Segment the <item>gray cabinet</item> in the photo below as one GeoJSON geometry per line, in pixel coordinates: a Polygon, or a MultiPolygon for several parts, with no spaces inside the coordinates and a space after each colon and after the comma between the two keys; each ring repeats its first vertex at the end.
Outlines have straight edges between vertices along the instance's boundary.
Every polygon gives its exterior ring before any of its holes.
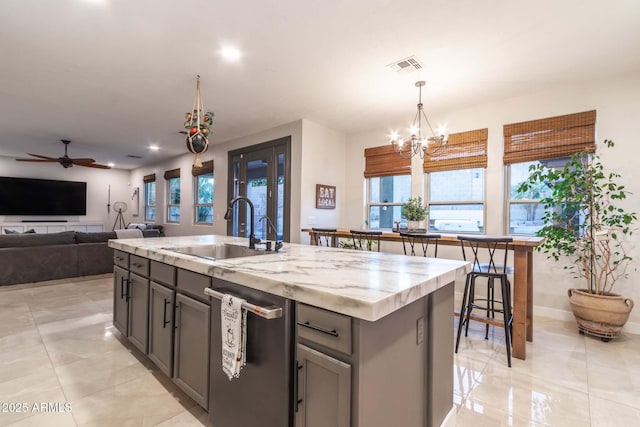
{"type": "Polygon", "coordinates": [[[351,393],[351,366],[317,350],[298,344],[297,349],[297,365],[298,375],[297,380],[296,427],[349,427],[351,415],[350,407],[351,393]]]}
{"type": "Polygon", "coordinates": [[[295,400],[296,404],[295,427],[341,426],[358,427],[434,427],[440,425],[451,410],[452,376],[451,356],[453,339],[450,314],[453,307],[453,285],[444,287],[374,322],[370,322],[300,303],[296,303],[296,351],[297,371],[295,400]]]}
{"type": "Polygon", "coordinates": [[[170,377],[173,375],[173,336],[175,291],[152,281],[150,285],[149,310],[149,357],[159,368],[163,372],[170,377]]]}
{"type": "Polygon", "coordinates": [[[147,350],[148,316],[148,302],[149,282],[147,278],[138,275],[130,272],[122,267],[114,266],[114,311],[113,322],[115,327],[139,349],[146,354],[147,350]]]}
{"type": "Polygon", "coordinates": [[[146,354],[147,353],[148,333],[148,313],[149,291],[149,279],[130,272],[129,276],[128,291],[128,307],[129,311],[128,328],[128,338],[139,350],[146,354]]]}
{"type": "Polygon", "coordinates": [[[203,292],[204,288],[209,287],[211,283],[210,277],[166,265],[155,261],[151,261],[151,277],[148,318],[149,326],[149,358],[188,395],[201,406],[207,410],[209,402],[209,377],[210,305],[203,292]]]}
{"type": "Polygon", "coordinates": [[[296,347],[296,413],[295,417],[296,427],[351,427],[351,383],[352,321],[350,317],[303,304],[297,304],[296,327],[298,343],[296,347]]]}
{"type": "Polygon", "coordinates": [[[201,406],[207,410],[208,404],[209,380],[209,345],[210,323],[210,306],[178,292],[176,296],[175,311],[174,370],[174,382],[201,406]]]}

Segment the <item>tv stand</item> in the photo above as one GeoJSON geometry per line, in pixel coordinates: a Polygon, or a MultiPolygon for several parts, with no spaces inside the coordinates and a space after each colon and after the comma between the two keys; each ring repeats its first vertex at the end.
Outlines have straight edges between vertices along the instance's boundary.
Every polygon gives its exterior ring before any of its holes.
{"type": "Polygon", "coordinates": [[[44,220],[23,220],[20,222],[25,223],[65,223],[69,221],[67,220],[55,220],[48,219],[44,220]]]}
{"type": "Polygon", "coordinates": [[[52,233],[66,231],[93,232],[100,232],[104,231],[104,223],[96,221],[79,221],[69,222],[65,220],[23,220],[25,221],[7,222],[0,222],[0,233],[5,235],[5,230],[20,232],[24,232],[33,229],[37,233],[52,233]]]}

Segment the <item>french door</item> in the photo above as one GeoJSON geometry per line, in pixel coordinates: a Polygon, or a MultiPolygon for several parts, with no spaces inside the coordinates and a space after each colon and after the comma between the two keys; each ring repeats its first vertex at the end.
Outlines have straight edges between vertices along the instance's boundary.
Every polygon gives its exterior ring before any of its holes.
{"type": "MultiPolygon", "coordinates": [[[[229,152],[229,166],[228,189],[229,201],[235,196],[245,196],[251,200],[255,209],[254,215],[255,237],[262,239],[289,241],[290,235],[290,155],[291,147],[290,136],[280,139],[236,150],[229,152]]],[[[228,222],[227,231],[228,235],[248,237],[250,230],[250,210],[246,202],[240,201],[234,205],[232,220],[228,222]]]]}

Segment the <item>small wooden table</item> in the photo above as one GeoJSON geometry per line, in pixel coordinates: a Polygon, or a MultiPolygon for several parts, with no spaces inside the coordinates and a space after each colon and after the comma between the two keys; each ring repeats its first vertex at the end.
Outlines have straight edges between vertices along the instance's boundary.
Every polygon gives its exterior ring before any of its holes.
{"type": "MultiPolygon", "coordinates": [[[[509,249],[514,251],[513,316],[513,328],[512,337],[513,357],[523,360],[526,360],[526,341],[533,341],[533,249],[542,243],[543,237],[513,236],[513,241],[509,249]]],[[[449,234],[437,233],[442,235],[437,244],[461,246],[457,236],[463,234],[449,234]]],[[[402,242],[401,234],[393,232],[383,232],[380,241],[402,242]]],[[[339,238],[351,238],[350,229],[338,229],[335,235],[339,238]]],[[[313,229],[305,228],[300,231],[309,233],[311,244],[315,242],[313,229]]]]}

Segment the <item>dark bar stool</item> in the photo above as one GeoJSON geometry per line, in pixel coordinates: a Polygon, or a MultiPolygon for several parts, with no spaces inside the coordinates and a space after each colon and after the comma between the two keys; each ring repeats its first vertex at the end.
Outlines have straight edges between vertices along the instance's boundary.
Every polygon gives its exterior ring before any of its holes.
{"type": "Polygon", "coordinates": [[[455,349],[457,354],[463,325],[465,326],[465,336],[467,336],[470,319],[486,323],[485,339],[488,339],[488,333],[489,325],[504,326],[508,366],[511,367],[511,328],[513,319],[511,303],[511,286],[507,276],[513,272],[513,268],[507,266],[507,260],[508,248],[513,239],[509,237],[465,236],[457,236],[461,243],[464,260],[472,262],[472,271],[467,275],[464,289],[455,349]],[[476,278],[487,278],[487,293],[486,298],[476,298],[475,293],[476,278]],[[498,280],[500,284],[501,300],[495,300],[494,280],[498,280]],[[496,249],[504,250],[504,257],[502,264],[496,263],[496,249]],[[478,316],[472,316],[472,309],[478,309],[486,312],[486,317],[478,316]],[[495,320],[495,313],[502,313],[502,320],[495,320]],[[480,260],[485,258],[488,262],[484,263],[480,260]],[[469,248],[471,253],[467,256],[469,248]]]}
{"type": "Polygon", "coordinates": [[[407,255],[415,256],[415,246],[422,247],[423,255],[425,258],[427,255],[428,249],[430,245],[434,247],[434,253],[433,257],[437,259],[438,245],[438,239],[442,236],[438,234],[412,233],[408,232],[400,232],[403,244],[404,254],[407,255]]]}
{"type": "Polygon", "coordinates": [[[334,228],[318,228],[312,227],[312,230],[315,241],[315,245],[319,246],[334,247],[338,247],[338,239],[336,235],[338,229],[334,228]]]}
{"type": "Polygon", "coordinates": [[[381,231],[367,230],[350,230],[352,236],[353,244],[355,250],[366,250],[370,251],[374,250],[373,245],[375,244],[377,248],[377,252],[380,252],[380,237],[382,233],[381,231]]]}

